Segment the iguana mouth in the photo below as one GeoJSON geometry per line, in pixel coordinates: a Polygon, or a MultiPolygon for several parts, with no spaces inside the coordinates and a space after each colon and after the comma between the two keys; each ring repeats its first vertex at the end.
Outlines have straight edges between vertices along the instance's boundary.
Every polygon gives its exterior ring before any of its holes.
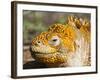
{"type": "Polygon", "coordinates": [[[32,56],[41,55],[49,55],[59,53],[57,52],[41,52],[32,50],[31,46],[30,48],[30,51],[32,56]]]}

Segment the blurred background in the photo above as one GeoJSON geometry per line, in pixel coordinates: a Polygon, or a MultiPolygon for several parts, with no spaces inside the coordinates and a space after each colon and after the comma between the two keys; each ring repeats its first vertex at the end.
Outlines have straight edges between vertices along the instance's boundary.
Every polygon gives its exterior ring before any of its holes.
{"type": "MultiPolygon", "coordinates": [[[[84,18],[88,20],[90,20],[91,16],[90,14],[84,13],[69,13],[65,12],[67,13],[63,12],[49,12],[37,11],[23,10],[23,47],[24,45],[23,52],[23,64],[26,64],[31,61],[35,61],[34,60],[31,56],[29,49],[29,47],[31,43],[32,39],[42,32],[47,30],[49,26],[51,26],[53,24],[58,23],[65,24],[67,21],[67,17],[72,15],[75,16],[79,17],[80,18],[84,18]]],[[[28,67],[24,66],[22,67],[26,68],[28,67]]]]}

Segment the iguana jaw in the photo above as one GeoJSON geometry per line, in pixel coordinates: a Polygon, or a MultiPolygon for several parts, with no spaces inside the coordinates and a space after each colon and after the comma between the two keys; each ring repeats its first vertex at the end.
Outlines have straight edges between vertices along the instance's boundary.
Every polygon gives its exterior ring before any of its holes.
{"type": "Polygon", "coordinates": [[[63,65],[61,64],[66,63],[67,59],[67,55],[59,52],[50,53],[46,53],[34,52],[34,51],[31,53],[33,58],[35,58],[35,60],[40,62],[46,64],[47,67],[57,67],[62,65],[63,67],[63,65]]]}
{"type": "Polygon", "coordinates": [[[56,49],[49,46],[48,46],[42,45],[44,46],[31,46],[31,51],[35,54],[53,54],[57,52],[57,50],[56,49]]]}

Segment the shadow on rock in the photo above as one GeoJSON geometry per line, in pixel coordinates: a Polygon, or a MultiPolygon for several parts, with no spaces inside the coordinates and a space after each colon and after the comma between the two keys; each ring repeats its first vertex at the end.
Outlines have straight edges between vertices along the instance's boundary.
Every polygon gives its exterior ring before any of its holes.
{"type": "Polygon", "coordinates": [[[28,62],[23,65],[23,69],[34,69],[39,68],[37,69],[42,68],[47,68],[45,64],[37,62],[38,61],[32,61],[28,62]]]}

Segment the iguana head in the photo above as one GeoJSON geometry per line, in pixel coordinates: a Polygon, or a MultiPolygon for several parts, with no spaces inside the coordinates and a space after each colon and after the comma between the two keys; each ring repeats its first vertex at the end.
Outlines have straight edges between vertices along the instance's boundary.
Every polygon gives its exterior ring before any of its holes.
{"type": "Polygon", "coordinates": [[[32,55],[34,55],[34,57],[37,61],[42,62],[48,65],[53,64],[53,66],[59,66],[57,65],[63,63],[67,62],[67,53],[72,52],[75,50],[75,44],[73,38],[74,40],[75,36],[74,38],[75,34],[73,30],[71,27],[72,30],[70,30],[70,28],[67,26],[65,26],[61,24],[55,24],[51,26],[50,27],[47,32],[43,32],[37,36],[37,37],[32,40],[31,51],[32,49],[32,55]]]}

